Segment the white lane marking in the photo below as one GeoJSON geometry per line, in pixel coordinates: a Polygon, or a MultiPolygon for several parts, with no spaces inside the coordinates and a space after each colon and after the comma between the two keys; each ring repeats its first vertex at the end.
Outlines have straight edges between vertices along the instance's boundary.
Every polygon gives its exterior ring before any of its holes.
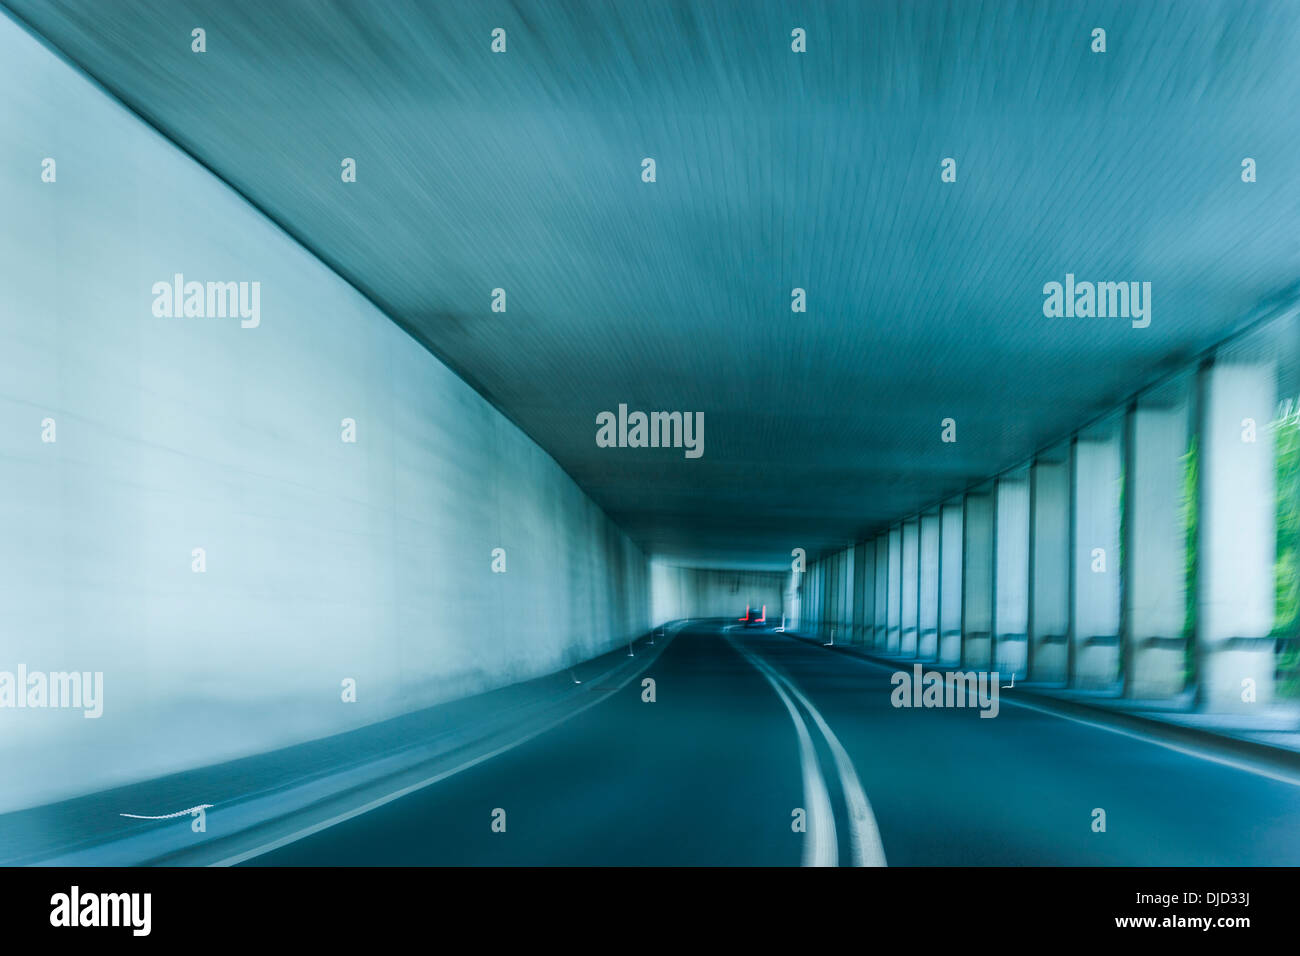
{"type": "MultiPolygon", "coordinates": [[[[619,691],[644,671],[646,666],[657,659],[657,655],[627,677],[623,682],[579,708],[524,736],[491,751],[466,761],[453,768],[407,786],[355,808],[267,843],[209,864],[214,867],[234,865],[300,840],[425,788],[521,745],[593,707],[619,691]]],[[[624,665],[617,665],[596,678],[596,686],[606,677],[624,665]]],[[[691,622],[681,622],[673,632],[674,636],[691,622]]],[[[661,648],[668,648],[667,642],[661,648]]]]}
{"type": "Polygon", "coordinates": [[[850,812],[850,841],[856,866],[887,866],[881,835],[868,799],[857,775],[851,759],[839,740],[821,714],[790,678],[755,652],[753,662],[760,669],[770,673],[783,683],[805,708],[816,724],[832,753],[840,779],[841,788],[850,812]]]}
{"type": "MultiPolygon", "coordinates": [[[[1019,707],[1064,720],[1133,739],[1176,752],[1185,756],[1203,760],[1293,786],[1300,786],[1300,776],[1289,774],[1242,762],[1197,748],[1192,745],[1179,745],[1136,731],[1114,726],[1067,714],[1012,698],[1002,698],[1001,704],[1019,707]]],[[[840,655],[869,666],[873,666],[883,670],[896,671],[898,667],[875,660],[849,655],[840,655]]],[[[915,663],[911,660],[899,663],[915,663]]]]}
{"type": "Polygon", "coordinates": [[[854,858],[854,866],[864,867],[887,866],[881,835],[869,801],[857,775],[851,759],[839,740],[821,714],[789,677],[772,665],[765,663],[787,687],[813,718],[833,755],[850,816],[850,840],[854,858]]]}
{"type": "Polygon", "coordinates": [[[803,866],[835,867],[838,863],[838,847],[832,806],[811,736],[801,715],[781,685],[745,647],[736,643],[726,628],[723,633],[726,639],[771,685],[789,712],[798,737],[804,796],[810,829],[804,844],[803,866]]]}
{"type": "Polygon", "coordinates": [[[1300,777],[1241,762],[1189,746],[1180,745],[1158,739],[1139,732],[1095,722],[1088,719],[1062,713],[1022,701],[1004,699],[1003,702],[1061,719],[1155,745],[1191,757],[1211,762],[1293,786],[1300,786],[1300,777]]]}

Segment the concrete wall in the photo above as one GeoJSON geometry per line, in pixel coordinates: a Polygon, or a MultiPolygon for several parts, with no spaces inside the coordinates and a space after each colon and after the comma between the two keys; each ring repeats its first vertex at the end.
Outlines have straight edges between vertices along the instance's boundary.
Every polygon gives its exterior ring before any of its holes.
{"type": "Polygon", "coordinates": [[[721,570],[674,567],[656,561],[651,563],[651,585],[653,596],[653,616],[656,623],[685,618],[717,617],[738,619],[744,616],[748,604],[756,616],[766,604],[768,621],[774,625],[780,625],[790,575],[780,572],[721,570]]]}
{"type": "MultiPolygon", "coordinates": [[[[648,573],[643,556],[545,453],[363,298],[206,172],[1,16],[0,83],[6,91],[4,134],[0,139],[0,194],[6,221],[0,236],[0,344],[6,373],[0,381],[0,670],[104,672],[103,717],[85,720],[80,710],[0,708],[0,764],[25,770],[0,774],[0,811],[291,744],[550,671],[620,645],[649,627],[648,573]],[[239,318],[157,317],[152,286],[178,273],[193,281],[260,281],[260,325],[244,329],[239,318]],[[357,703],[341,702],[343,679],[357,681],[357,703]],[[56,159],[56,182],[40,180],[44,157],[56,159]],[[506,573],[492,573],[492,549],[505,549],[506,573]],[[344,418],[356,420],[356,443],[342,441],[344,418]],[[196,548],[205,549],[206,570],[193,571],[196,548]]],[[[329,161],[318,189],[342,189],[329,161]]]]}

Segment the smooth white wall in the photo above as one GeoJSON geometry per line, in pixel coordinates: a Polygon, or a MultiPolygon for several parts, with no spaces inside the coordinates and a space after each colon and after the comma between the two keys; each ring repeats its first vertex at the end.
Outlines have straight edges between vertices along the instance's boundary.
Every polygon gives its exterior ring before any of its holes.
{"type": "MultiPolygon", "coordinates": [[[[647,565],[642,555],[546,454],[361,296],[204,170],[0,15],[0,85],[6,90],[0,151],[0,350],[5,374],[0,379],[0,670],[103,671],[104,716],[86,720],[80,711],[0,709],[0,763],[16,771],[0,774],[0,812],[291,744],[544,673],[623,644],[650,625],[647,565]],[[261,325],[246,329],[235,319],[154,317],[151,286],[179,272],[193,280],[261,282],[261,325]],[[342,679],[358,682],[358,703],[340,702],[342,679]],[[206,548],[207,573],[191,572],[191,549],[206,548]],[[43,157],[57,160],[57,182],[40,181],[43,157]],[[357,443],[340,441],[343,418],[357,420],[357,443]],[[491,550],[506,549],[507,572],[491,573],[491,550]],[[56,420],[57,442],[41,442],[41,421],[56,420]]],[[[322,190],[346,189],[329,161],[320,170],[322,190]]]]}
{"type": "Polygon", "coordinates": [[[717,617],[738,619],[744,616],[747,605],[752,605],[755,615],[766,604],[768,622],[779,625],[784,606],[784,599],[790,576],[782,572],[689,568],[653,561],[651,565],[651,584],[653,595],[653,616],[656,624],[675,619],[717,617]]]}

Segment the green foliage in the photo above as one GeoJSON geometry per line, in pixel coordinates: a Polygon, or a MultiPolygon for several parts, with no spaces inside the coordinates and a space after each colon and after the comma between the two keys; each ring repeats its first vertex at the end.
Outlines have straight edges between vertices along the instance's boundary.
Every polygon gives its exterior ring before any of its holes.
{"type": "MultiPolygon", "coordinates": [[[[1294,640],[1300,633],[1300,420],[1293,419],[1275,424],[1277,527],[1277,549],[1275,565],[1276,602],[1273,637],[1288,640],[1278,661],[1279,678],[1275,693],[1280,697],[1300,697],[1300,642],[1294,640]]],[[[1198,443],[1194,436],[1183,459],[1185,469],[1182,507],[1186,538],[1185,679],[1189,682],[1195,679],[1196,663],[1194,642],[1196,617],[1196,588],[1198,569],[1198,490],[1199,474],[1198,443]]]]}
{"type": "Polygon", "coordinates": [[[1293,417],[1275,424],[1277,519],[1277,554],[1275,566],[1276,603],[1273,637],[1288,639],[1278,663],[1279,679],[1276,691],[1280,697],[1300,697],[1300,645],[1294,640],[1300,632],[1300,422],[1293,417]]]}

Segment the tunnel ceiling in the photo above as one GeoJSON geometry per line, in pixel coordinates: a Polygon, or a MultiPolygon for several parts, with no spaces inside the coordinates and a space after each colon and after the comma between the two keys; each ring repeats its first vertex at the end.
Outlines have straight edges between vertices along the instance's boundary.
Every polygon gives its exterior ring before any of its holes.
{"type": "Polygon", "coordinates": [[[1232,331],[1300,276],[1300,6],[1282,3],[793,4],[778,2],[354,2],[3,0],[36,32],[237,189],[338,271],[533,437],[644,548],[688,563],[781,566],[795,545],[815,552],[850,540],[1026,458],[1232,331]],[[691,460],[681,450],[597,448],[596,415],[619,407],[705,413],[704,456],[691,460]],[[1151,281],[1151,320],[1045,318],[1043,286],[1070,273],[1085,281],[1151,281]],[[190,52],[191,28],[207,30],[207,53],[190,52]],[[357,182],[341,183],[341,158],[356,158],[357,182]],[[1107,53],[1090,51],[1092,28],[1107,29],[1107,53]],[[956,419],[957,443],[940,442],[941,419],[956,419]],[[807,289],[807,313],[791,312],[792,288],[807,289]],[[957,159],[957,182],[941,183],[942,158],[957,159]],[[1242,158],[1257,161],[1258,183],[1241,182],[1242,158]],[[807,53],[791,53],[793,28],[807,30],[807,53]],[[507,53],[489,51],[495,27],[506,29],[507,53]],[[642,182],[642,158],[656,160],[657,182],[642,182]],[[494,288],[506,289],[506,312],[491,311],[494,288]]]}

